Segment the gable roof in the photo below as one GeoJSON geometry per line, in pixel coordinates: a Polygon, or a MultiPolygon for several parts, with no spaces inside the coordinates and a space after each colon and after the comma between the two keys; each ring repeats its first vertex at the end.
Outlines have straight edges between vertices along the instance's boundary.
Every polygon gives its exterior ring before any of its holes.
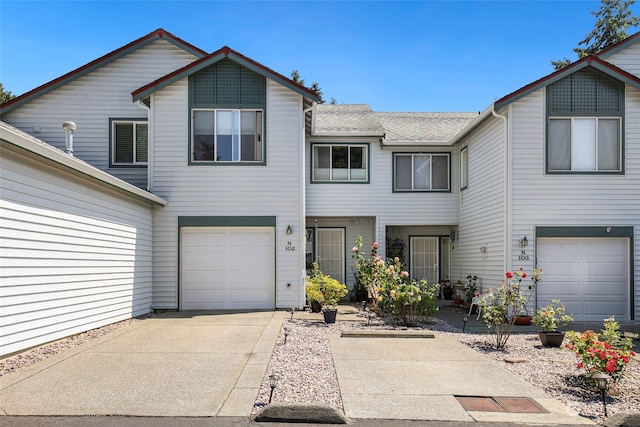
{"type": "Polygon", "coordinates": [[[36,88],[0,105],[0,114],[8,112],[17,107],[53,90],[87,74],[119,58],[151,43],[159,39],[163,39],[188,52],[199,58],[205,56],[206,52],[184,41],[163,29],[160,28],[154,31],[80,67],[36,88]]]}
{"type": "Polygon", "coordinates": [[[224,47],[185,66],[132,92],[133,102],[147,97],[156,91],[165,87],[175,82],[222,60],[228,58],[260,75],[275,81],[288,88],[313,101],[318,102],[319,98],[316,93],[286,77],[224,45],[224,47]]]}
{"type": "Polygon", "coordinates": [[[62,170],[96,183],[107,188],[114,189],[131,197],[160,206],[164,206],[168,204],[166,200],[150,192],[143,190],[96,167],[76,157],[66,154],[61,150],[27,133],[0,120],[0,140],[2,145],[7,144],[30,154],[40,162],[47,162],[62,170]]]}
{"type": "Polygon", "coordinates": [[[519,99],[541,88],[549,85],[577,71],[587,67],[592,67],[613,78],[623,82],[640,90],[640,79],[634,75],[607,62],[596,55],[590,55],[569,65],[523,87],[494,102],[495,110],[498,110],[519,99]]]}

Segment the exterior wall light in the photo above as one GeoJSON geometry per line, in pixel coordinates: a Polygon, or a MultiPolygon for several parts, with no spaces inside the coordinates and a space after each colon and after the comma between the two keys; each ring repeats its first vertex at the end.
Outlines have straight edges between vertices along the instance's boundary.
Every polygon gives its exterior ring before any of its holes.
{"type": "Polygon", "coordinates": [[[520,240],[520,247],[527,247],[528,245],[528,241],[526,236],[524,236],[523,239],[520,240]]]}
{"type": "Polygon", "coordinates": [[[291,225],[288,225],[287,230],[286,228],[286,233],[287,235],[291,235],[293,232],[291,225]]]}

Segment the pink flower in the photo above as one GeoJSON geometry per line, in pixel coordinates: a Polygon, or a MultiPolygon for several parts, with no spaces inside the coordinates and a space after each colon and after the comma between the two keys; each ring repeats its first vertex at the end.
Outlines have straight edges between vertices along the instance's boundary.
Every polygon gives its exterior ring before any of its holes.
{"type": "Polygon", "coordinates": [[[608,373],[614,372],[616,364],[615,360],[609,360],[606,365],[606,369],[608,373]]]}
{"type": "Polygon", "coordinates": [[[374,242],[372,246],[372,250],[377,250],[379,246],[377,242],[374,242]]]}
{"type": "Polygon", "coordinates": [[[577,366],[578,369],[582,369],[584,366],[582,362],[580,362],[577,366]]]}
{"type": "Polygon", "coordinates": [[[358,251],[357,247],[353,247],[352,250],[353,253],[358,252],[358,251]]]}

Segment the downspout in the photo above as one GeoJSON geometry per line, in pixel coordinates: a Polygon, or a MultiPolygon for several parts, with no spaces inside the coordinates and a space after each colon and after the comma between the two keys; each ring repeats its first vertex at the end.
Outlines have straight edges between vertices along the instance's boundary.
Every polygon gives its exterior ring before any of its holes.
{"type": "MultiPolygon", "coordinates": [[[[512,225],[511,224],[511,210],[509,205],[509,201],[511,198],[511,159],[512,154],[510,148],[509,128],[507,116],[499,114],[495,110],[495,103],[493,103],[491,112],[494,116],[503,120],[504,128],[505,154],[504,179],[505,183],[504,200],[504,217],[505,215],[504,232],[505,240],[503,257],[504,257],[503,271],[511,271],[511,258],[510,254],[512,249],[511,234],[512,225]]],[[[511,110],[511,105],[508,109],[511,110]]],[[[512,116],[509,113],[509,118],[512,116]]]]}
{"type": "Polygon", "coordinates": [[[153,154],[154,128],[151,113],[151,108],[144,103],[142,99],[137,101],[139,106],[147,110],[148,133],[147,162],[147,191],[153,192],[153,154]]]}

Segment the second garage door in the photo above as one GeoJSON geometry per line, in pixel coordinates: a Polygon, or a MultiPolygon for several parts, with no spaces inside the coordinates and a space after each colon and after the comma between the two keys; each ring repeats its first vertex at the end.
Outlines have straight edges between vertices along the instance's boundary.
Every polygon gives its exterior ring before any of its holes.
{"type": "Polygon", "coordinates": [[[607,238],[539,238],[537,246],[537,264],[545,272],[537,289],[538,307],[548,304],[551,299],[558,299],[566,305],[567,311],[580,321],[600,321],[613,315],[620,320],[628,319],[629,260],[627,239],[607,238]]]}
{"type": "Polygon", "coordinates": [[[275,291],[274,231],[272,227],[191,227],[182,229],[181,236],[181,309],[274,309],[275,291]]]}

